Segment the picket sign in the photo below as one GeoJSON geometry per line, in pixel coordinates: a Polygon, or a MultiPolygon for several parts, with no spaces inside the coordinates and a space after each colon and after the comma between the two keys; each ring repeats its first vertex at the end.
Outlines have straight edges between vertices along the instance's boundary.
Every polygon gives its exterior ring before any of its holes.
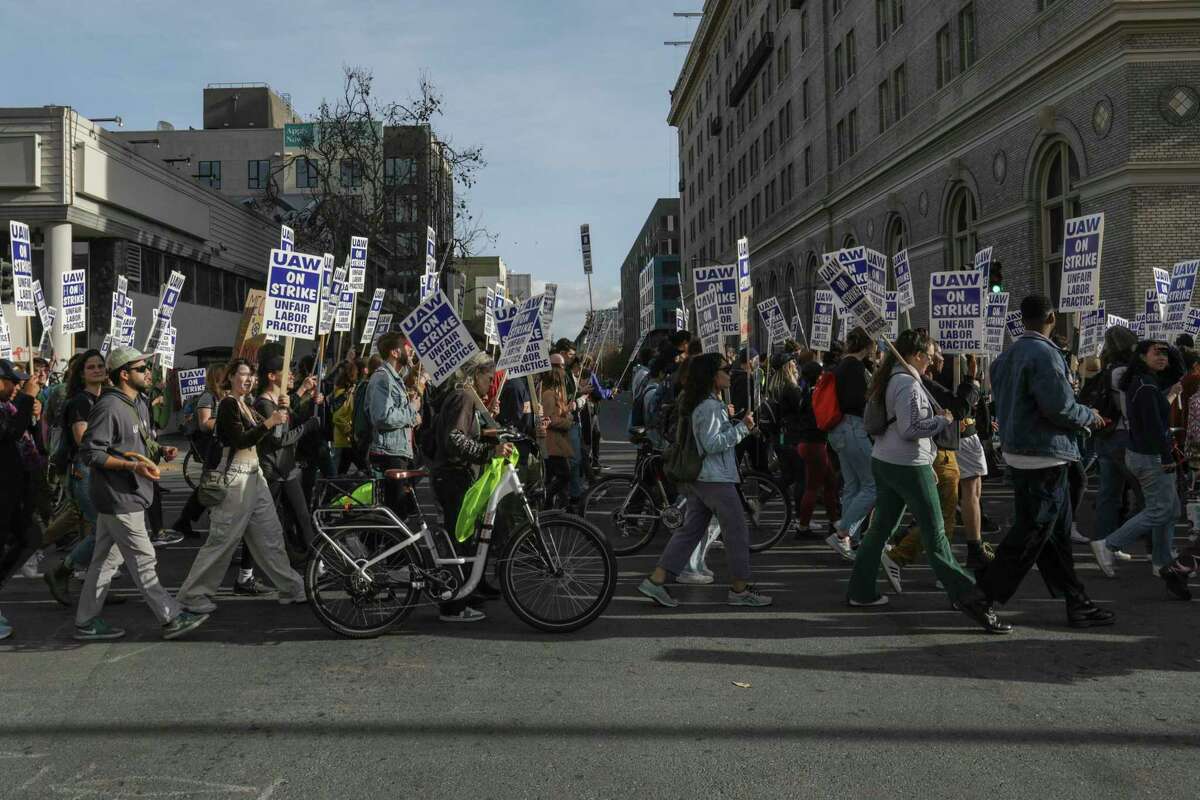
{"type": "Polygon", "coordinates": [[[71,336],[70,352],[74,354],[74,334],[86,332],[86,271],[81,269],[64,271],[61,276],[61,287],[62,314],[60,318],[60,333],[71,336]]]}
{"type": "Polygon", "coordinates": [[[291,358],[295,337],[310,340],[316,339],[319,320],[321,286],[325,260],[323,256],[273,248],[270,258],[263,315],[263,334],[282,337],[284,341],[283,365],[280,386],[287,387],[289,383],[291,358]]]}
{"type": "MultiPolygon", "coordinates": [[[[173,271],[162,288],[159,301],[146,342],[141,351],[153,353],[157,351],[159,342],[166,328],[170,326],[174,312],[179,301],[186,278],[184,274],[178,271],[173,271]]],[[[132,309],[132,301],[126,296],[129,311],[132,309]]],[[[132,329],[129,334],[129,343],[132,344],[132,329]]]]}
{"type": "Polygon", "coordinates": [[[721,353],[722,323],[720,305],[720,290],[713,285],[703,294],[698,296],[695,301],[697,317],[698,334],[701,341],[702,351],[706,353],[721,353]]]}
{"type": "Polygon", "coordinates": [[[985,333],[985,352],[992,356],[997,356],[1004,350],[1004,336],[1008,314],[1010,295],[1006,292],[999,293],[988,293],[987,298],[985,333]]]}
{"type": "Polygon", "coordinates": [[[835,296],[832,290],[817,290],[814,294],[814,309],[812,321],[812,331],[809,341],[811,347],[818,351],[828,351],[832,345],[835,304],[835,296]]]}
{"type": "Polygon", "coordinates": [[[185,400],[193,396],[197,396],[205,392],[206,371],[203,367],[194,369],[181,370],[177,372],[180,396],[181,400],[185,400]]]}
{"type": "Polygon", "coordinates": [[[929,335],[938,342],[946,354],[972,354],[985,352],[984,344],[986,293],[982,271],[957,270],[931,273],[929,293],[930,322],[929,335]]]}
{"type": "Polygon", "coordinates": [[[440,291],[420,304],[401,322],[401,330],[409,340],[420,359],[434,386],[439,386],[469,359],[480,352],[475,343],[448,299],[440,291]]]}
{"type": "Polygon", "coordinates": [[[351,290],[356,293],[365,291],[365,275],[367,263],[368,237],[352,236],[350,245],[348,279],[351,290]]]}
{"type": "Polygon", "coordinates": [[[13,357],[12,350],[11,331],[1,308],[0,311],[0,358],[6,359],[11,361],[13,357]]]}
{"type": "Polygon", "coordinates": [[[386,291],[382,286],[374,291],[367,318],[364,323],[364,327],[359,344],[371,344],[374,340],[374,336],[386,291]]]}
{"type": "Polygon", "coordinates": [[[44,306],[46,318],[39,342],[38,349],[40,356],[48,361],[53,361],[53,346],[52,333],[54,321],[58,310],[52,306],[44,306]]]}
{"type": "MultiPolygon", "coordinates": [[[[535,295],[518,304],[507,304],[496,310],[497,341],[502,345],[502,354],[495,367],[513,377],[522,377],[533,372],[527,360],[529,353],[528,344],[537,327],[543,304],[543,295],[535,295]],[[501,316],[505,321],[505,330],[500,329],[501,316]]],[[[538,359],[541,353],[534,353],[534,360],[538,359]]]]}
{"type": "Polygon", "coordinates": [[[1166,314],[1163,320],[1166,333],[1173,336],[1183,331],[1187,309],[1190,305],[1200,267],[1200,259],[1178,262],[1172,268],[1166,307],[1166,314]]]}
{"type": "Polygon", "coordinates": [[[768,329],[768,352],[775,343],[782,344],[792,337],[787,325],[786,319],[776,298],[772,297],[757,303],[758,312],[768,329]]]}
{"type": "Polygon", "coordinates": [[[896,289],[898,293],[899,306],[901,313],[906,313],[915,307],[915,297],[913,289],[911,270],[907,250],[905,249],[896,254],[893,258],[893,266],[896,289]]]}
{"type": "Polygon", "coordinates": [[[723,266],[697,267],[692,271],[694,295],[699,298],[715,286],[717,293],[717,305],[720,321],[719,335],[738,335],[740,331],[738,316],[739,294],[738,265],[725,265],[723,266]]]}

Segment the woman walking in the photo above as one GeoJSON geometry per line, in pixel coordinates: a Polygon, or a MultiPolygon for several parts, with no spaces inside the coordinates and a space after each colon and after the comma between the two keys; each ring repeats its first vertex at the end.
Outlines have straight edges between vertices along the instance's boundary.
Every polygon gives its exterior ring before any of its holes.
{"type": "MultiPolygon", "coordinates": [[[[213,442],[216,425],[216,409],[224,394],[225,364],[213,364],[206,367],[205,380],[205,390],[197,399],[195,405],[195,428],[191,436],[192,451],[202,462],[206,461],[213,442]]],[[[205,511],[198,498],[197,491],[192,491],[172,529],[187,538],[198,537],[191,527],[205,511]]]]}
{"type": "Polygon", "coordinates": [[[1145,500],[1145,507],[1104,539],[1092,541],[1090,546],[1103,574],[1115,578],[1113,551],[1126,548],[1148,530],[1152,543],[1152,561],[1155,575],[1173,562],[1172,545],[1174,526],[1180,510],[1176,484],[1176,464],[1173,439],[1170,429],[1170,406],[1180,390],[1178,382],[1184,373],[1183,360],[1178,350],[1163,341],[1146,340],[1138,343],[1134,357],[1120,381],[1120,388],[1125,393],[1129,435],[1124,464],[1139,482],[1145,500]]]}
{"type": "MultiPolygon", "coordinates": [[[[869,403],[878,404],[887,428],[876,438],[870,460],[877,490],[877,504],[870,528],[859,548],[848,589],[848,604],[855,607],[886,605],[888,598],[878,593],[876,585],[881,559],[886,566],[890,560],[883,552],[884,545],[897,530],[906,509],[911,510],[918,523],[930,566],[955,605],[991,633],[1010,633],[1013,627],[999,620],[989,604],[954,557],[947,540],[932,465],[937,451],[932,439],[955,421],[947,409],[936,414],[918,377],[929,367],[933,357],[933,342],[921,331],[905,330],[894,343],[903,363],[889,351],[871,383],[869,403]]],[[[896,570],[890,568],[885,571],[895,590],[900,591],[896,570]]]]}
{"type": "Polygon", "coordinates": [[[805,394],[800,384],[798,368],[795,359],[781,354],[773,358],[773,370],[768,385],[768,396],[778,416],[777,423],[779,430],[774,439],[774,448],[782,469],[781,476],[785,491],[790,487],[792,495],[792,507],[799,512],[806,490],[806,477],[805,463],[798,449],[803,428],[803,410],[805,394]]]}
{"type": "Polygon", "coordinates": [[[562,370],[554,368],[563,365],[562,355],[555,354],[550,357],[552,368],[541,378],[541,402],[544,416],[550,420],[545,439],[546,468],[545,473],[546,495],[548,507],[566,508],[570,471],[569,461],[572,452],[569,434],[572,423],[570,407],[566,398],[562,370]]]}
{"type": "Polygon", "coordinates": [[[264,419],[250,407],[249,400],[254,384],[254,369],[246,359],[236,359],[230,363],[225,384],[228,395],[218,404],[216,437],[221,446],[206,463],[206,468],[219,470],[224,476],[225,495],[219,504],[210,509],[210,531],[177,595],[178,603],[192,612],[206,614],[217,609],[212,600],[229,566],[237,545],[244,539],[256,563],[269,577],[278,591],[281,605],[306,601],[302,579],[290,566],[284,544],[282,529],[268,485],[261,470],[256,446],[277,426],[287,422],[287,395],[280,399],[283,406],[264,419]]]}
{"type": "Polygon", "coordinates": [[[846,348],[849,353],[842,358],[834,372],[837,398],[843,419],[828,435],[828,442],[837,454],[843,481],[841,500],[842,515],[826,541],[833,550],[847,560],[853,560],[855,556],[851,547],[851,536],[870,513],[876,503],[876,490],[872,467],[872,442],[863,425],[863,415],[876,349],[875,343],[863,328],[857,326],[848,333],[846,348]]]}
{"type": "Polygon", "coordinates": [[[822,503],[830,522],[838,518],[839,512],[837,477],[830,460],[826,434],[817,425],[812,405],[812,392],[823,371],[822,364],[814,358],[801,366],[801,403],[795,424],[798,441],[796,449],[803,462],[805,478],[804,492],[797,510],[797,538],[823,533],[811,522],[818,498],[822,503]]]}
{"type": "Polygon", "coordinates": [[[683,570],[694,550],[705,536],[714,514],[719,522],[731,573],[731,587],[727,595],[728,605],[758,607],[770,605],[773,599],[758,592],[750,583],[750,561],[749,536],[742,501],[737,489],[739,478],[734,448],[754,429],[753,412],[747,412],[742,420],[735,422],[730,419],[728,408],[721,398],[723,391],[730,388],[730,365],[721,355],[709,353],[690,358],[687,377],[679,402],[680,437],[690,432],[690,440],[680,439],[680,446],[695,446],[704,460],[696,483],[679,488],[688,494],[684,524],[674,532],[652,574],[642,581],[638,591],[666,608],[680,605],[664,586],[668,576],[676,576],[683,570]]]}

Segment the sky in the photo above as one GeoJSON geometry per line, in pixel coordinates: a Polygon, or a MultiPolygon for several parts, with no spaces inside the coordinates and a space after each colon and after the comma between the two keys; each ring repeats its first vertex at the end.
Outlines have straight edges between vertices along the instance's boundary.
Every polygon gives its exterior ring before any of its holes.
{"type": "Polygon", "coordinates": [[[373,69],[378,98],[399,101],[413,95],[423,70],[445,97],[445,115],[433,123],[436,133],[460,146],[481,145],[488,164],[467,196],[475,214],[499,239],[485,254],[499,254],[511,270],[560,284],[554,335],[575,335],[589,304],[579,245],[579,224],[591,225],[594,271],[592,283],[595,307],[614,306],[619,298],[619,268],[657,197],[677,196],[676,136],[666,122],[670,90],[686,55],[686,47],[665,47],[663,41],[691,39],[697,20],[672,17],[673,11],[698,11],[703,4],[654,0],[454,0],[238,2],[112,1],[0,0],[0,25],[10,33],[0,54],[0,73],[6,77],[0,103],[6,106],[70,105],[86,116],[122,116],[127,130],[152,129],[160,119],[181,127],[202,127],[202,87],[211,82],[264,82],[289,95],[302,116],[339,95],[344,65],[373,69]]]}

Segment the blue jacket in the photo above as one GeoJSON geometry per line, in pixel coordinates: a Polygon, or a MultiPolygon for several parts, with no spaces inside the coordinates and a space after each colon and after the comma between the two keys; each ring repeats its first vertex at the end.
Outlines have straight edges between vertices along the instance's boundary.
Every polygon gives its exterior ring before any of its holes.
{"type": "Polygon", "coordinates": [[[402,376],[389,364],[385,363],[370,378],[366,392],[368,420],[372,426],[370,452],[412,458],[413,454],[410,433],[419,415],[410,402],[402,376]]]}
{"type": "Polygon", "coordinates": [[[733,422],[724,403],[715,397],[711,397],[698,405],[691,415],[693,435],[704,458],[698,482],[739,483],[735,446],[750,433],[742,422],[733,422]]]}
{"type": "Polygon", "coordinates": [[[1005,452],[1020,455],[1051,457],[1071,461],[1081,460],[1075,435],[1094,421],[1091,409],[1077,402],[1068,378],[1067,365],[1061,351],[1047,338],[1036,332],[1027,331],[996,359],[990,370],[1002,447],[1005,452]]]}

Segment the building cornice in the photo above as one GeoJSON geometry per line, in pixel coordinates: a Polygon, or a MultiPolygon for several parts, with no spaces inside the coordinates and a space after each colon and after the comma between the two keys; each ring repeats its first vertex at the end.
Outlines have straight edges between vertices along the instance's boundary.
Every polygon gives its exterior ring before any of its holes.
{"type": "Polygon", "coordinates": [[[697,28],[683,66],[670,95],[671,99],[667,121],[670,126],[677,127],[692,94],[702,80],[704,67],[707,62],[712,47],[719,45],[721,24],[726,16],[732,0],[705,0],[701,21],[697,28]]]}

